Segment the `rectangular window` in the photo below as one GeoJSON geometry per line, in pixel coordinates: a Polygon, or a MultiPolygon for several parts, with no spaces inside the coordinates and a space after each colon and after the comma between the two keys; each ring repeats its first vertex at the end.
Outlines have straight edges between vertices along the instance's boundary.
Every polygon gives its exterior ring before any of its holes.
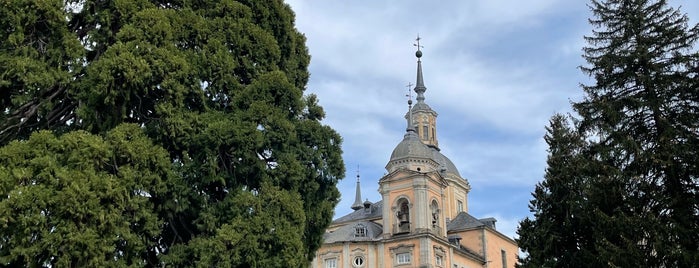
{"type": "Polygon", "coordinates": [[[463,205],[462,201],[457,201],[457,212],[462,212],[463,210],[463,205]]]}
{"type": "Polygon", "coordinates": [[[429,140],[429,137],[428,126],[423,126],[423,135],[425,140],[429,140]]]}
{"type": "Polygon", "coordinates": [[[438,255],[436,255],[435,258],[435,262],[436,266],[440,266],[439,267],[443,266],[443,261],[442,256],[438,255]]]}
{"type": "Polygon", "coordinates": [[[409,264],[411,261],[411,257],[410,253],[398,253],[397,255],[396,253],[397,263],[398,264],[409,264]]]}
{"type": "Polygon", "coordinates": [[[501,250],[502,266],[503,268],[507,268],[507,254],[505,250],[501,250]]]}
{"type": "Polygon", "coordinates": [[[325,268],[337,268],[337,259],[335,258],[331,258],[329,259],[325,259],[325,268]]]}

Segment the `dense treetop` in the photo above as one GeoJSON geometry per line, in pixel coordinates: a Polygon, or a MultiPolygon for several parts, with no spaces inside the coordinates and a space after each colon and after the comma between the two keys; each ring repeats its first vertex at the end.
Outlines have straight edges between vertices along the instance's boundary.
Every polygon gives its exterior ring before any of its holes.
{"type": "Polygon", "coordinates": [[[251,266],[255,267],[304,266],[318,248],[325,228],[330,222],[339,194],[335,186],[344,173],[339,134],[319,122],[325,115],[315,95],[304,96],[309,58],[304,36],[295,29],[293,11],[281,1],[157,1],[135,0],[101,1],[94,0],[74,1],[43,0],[39,1],[3,1],[0,5],[0,120],[0,206],[14,206],[11,215],[0,211],[0,264],[58,266],[251,266]]]}

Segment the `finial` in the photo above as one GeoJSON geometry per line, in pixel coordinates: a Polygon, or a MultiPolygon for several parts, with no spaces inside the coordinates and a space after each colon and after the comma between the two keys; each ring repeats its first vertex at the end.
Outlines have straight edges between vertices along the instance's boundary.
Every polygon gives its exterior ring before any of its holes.
{"type": "Polygon", "coordinates": [[[416,84],[414,90],[417,94],[417,98],[418,103],[422,103],[425,99],[423,94],[426,90],[426,87],[424,85],[422,70],[421,61],[422,53],[420,49],[424,47],[420,45],[420,41],[421,39],[419,35],[419,33],[416,39],[416,43],[414,45],[419,49],[416,51],[417,63],[417,73],[416,84]]]}
{"type": "Polygon", "coordinates": [[[418,59],[422,57],[421,47],[422,48],[424,47],[420,45],[420,41],[421,39],[418,32],[418,34],[416,39],[416,44],[413,45],[417,47],[417,50],[415,54],[418,59]]]}
{"type": "Polygon", "coordinates": [[[416,132],[415,131],[412,120],[412,93],[409,89],[413,86],[412,85],[410,82],[406,87],[408,87],[408,94],[405,96],[409,98],[408,103],[409,108],[408,111],[408,123],[406,131],[409,133],[412,131],[412,132],[416,132]]]}

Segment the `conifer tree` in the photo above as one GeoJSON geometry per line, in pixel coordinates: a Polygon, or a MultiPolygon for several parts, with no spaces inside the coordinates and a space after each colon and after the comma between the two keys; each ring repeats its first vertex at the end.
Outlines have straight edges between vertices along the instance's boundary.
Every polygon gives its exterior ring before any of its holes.
{"type": "Polygon", "coordinates": [[[535,219],[522,221],[519,231],[522,247],[530,253],[522,262],[523,266],[540,265],[552,267],[588,266],[639,267],[691,267],[699,262],[699,92],[699,55],[695,46],[699,37],[699,25],[688,26],[688,17],[662,0],[592,0],[590,6],[593,16],[589,21],[594,27],[592,35],[585,37],[589,45],[583,49],[587,64],[581,70],[593,78],[593,83],[582,86],[586,97],[572,106],[577,114],[575,130],[586,142],[579,152],[580,160],[565,169],[575,170],[580,183],[577,190],[582,196],[571,194],[552,199],[554,192],[550,171],[561,163],[550,162],[554,155],[551,151],[545,181],[537,186],[532,203],[535,219]],[[577,220],[585,223],[561,233],[559,225],[566,226],[558,214],[546,213],[547,209],[557,211],[568,209],[577,200],[582,201],[577,206],[577,220]],[[559,251],[545,245],[560,240],[564,250],[559,251]],[[569,247],[569,241],[576,241],[577,246],[569,247]],[[593,254],[594,259],[584,258],[593,254]]]}
{"type": "Polygon", "coordinates": [[[589,21],[596,27],[591,36],[585,37],[590,46],[584,48],[584,57],[589,63],[581,69],[595,80],[592,84],[582,86],[587,96],[584,100],[574,104],[574,109],[581,115],[580,132],[592,134],[596,138],[591,147],[591,158],[599,164],[600,175],[591,182],[602,191],[594,193],[591,202],[598,200],[596,215],[603,224],[599,229],[601,256],[611,263],[630,265],[637,260],[640,266],[688,267],[699,261],[699,134],[699,93],[697,87],[699,55],[695,47],[699,34],[699,25],[688,27],[688,18],[677,9],[668,6],[665,0],[593,0],[591,6],[594,17],[589,21]],[[614,198],[618,202],[606,203],[614,198]]]}
{"type": "Polygon", "coordinates": [[[520,259],[519,267],[575,267],[594,266],[599,263],[595,254],[595,250],[590,237],[592,218],[585,212],[588,188],[586,175],[585,150],[586,141],[575,129],[570,127],[567,116],[557,114],[552,117],[544,138],[549,147],[546,173],[543,181],[537,184],[529,206],[533,214],[534,219],[525,219],[519,224],[517,241],[520,248],[527,253],[526,257],[520,259]]]}
{"type": "MultiPolygon", "coordinates": [[[[58,138],[51,143],[67,143],[72,135],[104,138],[125,124],[138,126],[148,140],[166,152],[170,165],[160,193],[147,196],[149,212],[156,214],[157,231],[142,232],[135,228],[132,234],[144,243],[136,248],[140,262],[130,256],[125,265],[145,266],[272,267],[303,267],[312,259],[340,196],[335,185],[345,172],[341,157],[341,136],[320,121],[325,117],[316,97],[303,95],[309,75],[307,68],[310,60],[304,36],[294,28],[294,13],[282,0],[264,1],[238,0],[212,1],[125,0],[121,1],[71,0],[3,1],[0,14],[0,146],[11,146],[5,151],[12,152],[39,130],[49,130],[58,138]]],[[[49,266],[65,247],[35,255],[12,255],[5,241],[21,241],[25,232],[0,232],[0,266],[11,264],[49,266]]],[[[120,266],[123,261],[100,250],[86,251],[60,266],[120,266]],[[99,259],[104,262],[84,262],[90,259],[99,259]]],[[[1,177],[0,204],[18,187],[14,176],[1,177]]],[[[10,230],[25,226],[14,217],[0,218],[0,228],[10,230]]],[[[16,161],[9,164],[3,174],[14,174],[31,163],[16,161]]],[[[88,209],[109,211],[109,201],[88,209]]],[[[42,205],[36,202],[37,210],[23,210],[33,218],[42,205]]],[[[58,225],[73,219],[56,217],[52,223],[58,225]]],[[[52,157],[60,158],[63,150],[46,152],[52,157]]],[[[118,162],[104,164],[116,170],[123,170],[118,162]]],[[[114,230],[101,232],[95,235],[113,235],[114,230]]],[[[63,189],[49,186],[48,194],[63,189]]],[[[44,161],[46,156],[24,161],[44,161]]],[[[145,147],[133,150],[157,150],[145,147]]],[[[41,246],[49,241],[35,241],[41,246]]]]}

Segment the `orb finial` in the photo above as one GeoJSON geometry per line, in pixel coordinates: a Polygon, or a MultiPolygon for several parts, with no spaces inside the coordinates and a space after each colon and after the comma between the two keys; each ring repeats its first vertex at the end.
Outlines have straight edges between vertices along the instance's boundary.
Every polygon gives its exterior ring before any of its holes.
{"type": "Polygon", "coordinates": [[[417,50],[415,54],[417,58],[421,58],[422,57],[422,53],[421,48],[423,48],[424,47],[420,45],[420,41],[421,39],[418,33],[416,40],[415,38],[416,42],[416,43],[413,45],[417,47],[417,50]]]}

